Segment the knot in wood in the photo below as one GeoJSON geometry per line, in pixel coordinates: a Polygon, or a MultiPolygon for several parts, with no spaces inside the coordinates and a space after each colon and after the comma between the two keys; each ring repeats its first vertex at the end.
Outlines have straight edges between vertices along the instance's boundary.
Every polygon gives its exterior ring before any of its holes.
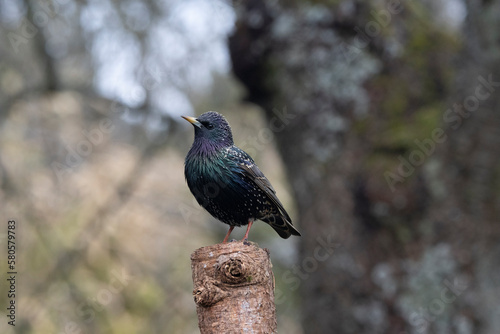
{"type": "Polygon", "coordinates": [[[228,255],[222,255],[218,258],[217,263],[217,270],[221,281],[228,284],[232,284],[251,283],[252,279],[252,273],[253,271],[251,267],[254,261],[251,258],[244,254],[232,254],[228,255]]]}
{"type": "Polygon", "coordinates": [[[277,329],[275,311],[272,267],[268,253],[257,246],[241,242],[231,242],[200,248],[193,253],[191,262],[194,287],[193,295],[195,300],[201,334],[226,333],[276,333],[277,329]]]}
{"type": "Polygon", "coordinates": [[[198,305],[206,307],[212,306],[224,298],[226,298],[229,294],[225,291],[221,289],[217,286],[217,282],[212,279],[206,279],[201,282],[200,286],[195,287],[193,291],[194,302],[198,305]]]}

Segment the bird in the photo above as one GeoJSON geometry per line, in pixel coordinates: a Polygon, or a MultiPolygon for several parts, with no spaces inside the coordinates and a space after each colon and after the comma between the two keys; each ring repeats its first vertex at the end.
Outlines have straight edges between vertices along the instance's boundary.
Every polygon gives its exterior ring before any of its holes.
{"type": "Polygon", "coordinates": [[[293,225],[290,217],[284,208],[271,184],[258,167],[253,159],[245,151],[234,145],[231,127],[223,115],[214,111],[208,111],[198,117],[180,116],[194,126],[194,141],[185,159],[185,176],[187,185],[199,204],[218,220],[230,226],[222,243],[226,243],[235,226],[247,226],[246,232],[242,241],[248,240],[249,232],[254,220],[260,220],[270,225],[282,238],[287,239],[292,235],[301,236],[299,232],[293,225]]]}

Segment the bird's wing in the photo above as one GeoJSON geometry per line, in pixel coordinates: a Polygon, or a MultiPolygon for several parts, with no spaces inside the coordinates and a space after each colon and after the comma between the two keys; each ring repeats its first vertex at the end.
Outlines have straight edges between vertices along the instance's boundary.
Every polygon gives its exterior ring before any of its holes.
{"type": "Polygon", "coordinates": [[[291,222],[291,220],[283,206],[277,197],[274,189],[267,178],[263,174],[260,170],[255,164],[251,165],[242,164],[241,166],[245,172],[248,177],[261,189],[262,189],[269,199],[277,206],[279,210],[285,217],[288,222],[291,222]]]}
{"type": "Polygon", "coordinates": [[[287,221],[291,223],[291,219],[281,203],[277,197],[274,189],[268,179],[264,175],[258,167],[250,156],[245,152],[239,149],[238,150],[238,155],[235,161],[239,166],[242,170],[245,176],[258,186],[277,207],[284,216],[287,221]]]}

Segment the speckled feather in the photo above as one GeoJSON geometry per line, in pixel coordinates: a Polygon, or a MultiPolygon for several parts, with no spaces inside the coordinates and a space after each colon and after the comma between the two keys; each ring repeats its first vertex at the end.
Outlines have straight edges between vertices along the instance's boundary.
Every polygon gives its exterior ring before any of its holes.
{"type": "Polygon", "coordinates": [[[185,174],[188,186],[200,205],[206,209],[212,216],[225,223],[232,226],[238,226],[247,225],[250,220],[261,220],[267,223],[276,230],[281,237],[287,238],[291,235],[301,235],[292,225],[291,220],[278,198],[271,184],[248,154],[234,145],[230,127],[222,115],[214,112],[206,112],[196,119],[202,124],[199,128],[195,125],[195,140],[185,160],[185,174]],[[214,129],[208,130],[211,125],[214,129]]]}

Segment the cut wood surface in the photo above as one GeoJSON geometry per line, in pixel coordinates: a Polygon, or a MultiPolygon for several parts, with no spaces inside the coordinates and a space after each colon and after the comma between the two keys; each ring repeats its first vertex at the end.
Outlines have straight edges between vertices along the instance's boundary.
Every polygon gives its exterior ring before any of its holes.
{"type": "Polygon", "coordinates": [[[192,275],[194,286],[193,294],[197,309],[200,330],[201,334],[210,333],[277,333],[277,328],[274,298],[274,278],[268,250],[259,248],[256,244],[249,242],[230,242],[223,244],[218,244],[197,249],[191,256],[192,275]]]}

